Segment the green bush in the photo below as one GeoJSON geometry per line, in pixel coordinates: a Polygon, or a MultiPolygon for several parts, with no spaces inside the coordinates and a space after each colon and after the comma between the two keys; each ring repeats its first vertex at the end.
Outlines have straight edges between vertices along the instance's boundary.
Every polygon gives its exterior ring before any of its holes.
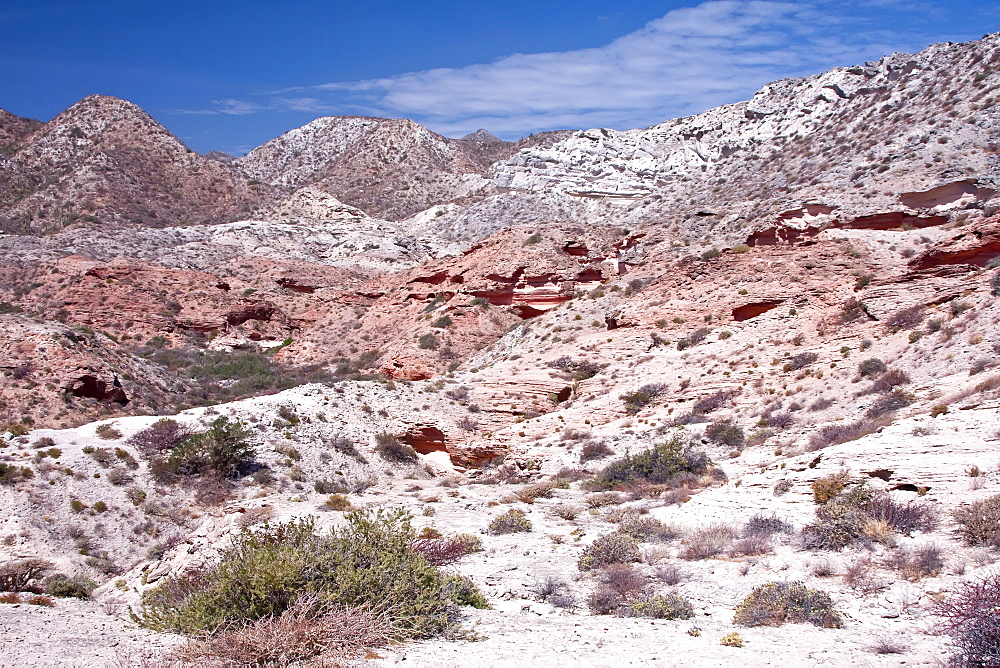
{"type": "Polygon", "coordinates": [[[746,441],[744,430],[730,420],[721,420],[710,424],[706,427],[705,436],[713,442],[733,447],[740,447],[744,445],[746,441]]]}
{"type": "Polygon", "coordinates": [[[249,441],[251,433],[240,421],[232,421],[223,416],[215,420],[207,431],[191,435],[173,447],[165,459],[158,460],[156,470],[183,475],[195,475],[213,472],[225,477],[237,477],[246,471],[255,458],[256,452],[255,448],[249,441]]]}
{"type": "Polygon", "coordinates": [[[431,325],[432,327],[437,328],[446,328],[453,324],[453,320],[448,316],[444,315],[435,320],[431,325]]]}
{"type": "Polygon", "coordinates": [[[689,600],[680,595],[670,594],[645,597],[633,602],[625,607],[625,611],[628,616],[670,620],[677,619],[691,619],[694,615],[693,607],[689,600]]]}
{"type": "Polygon", "coordinates": [[[809,589],[800,582],[773,582],[756,587],[737,607],[734,619],[735,624],[746,626],[778,626],[785,623],[810,623],[816,626],[828,628],[840,628],[843,624],[842,616],[834,609],[830,596],[821,590],[809,589]]]}
{"type": "Polygon", "coordinates": [[[309,517],[255,529],[245,529],[233,539],[232,546],[223,550],[219,564],[201,572],[168,580],[145,595],[138,619],[143,625],[156,630],[169,630],[191,635],[204,635],[245,625],[264,618],[279,616],[304,594],[317,594],[322,600],[338,608],[372,607],[390,618],[398,639],[433,636],[447,628],[457,602],[485,607],[485,599],[468,580],[444,574],[410,549],[408,543],[415,538],[410,515],[401,509],[391,510],[353,510],[345,516],[345,523],[322,536],[315,533],[315,518],[309,517]]]}
{"type": "Polygon", "coordinates": [[[600,537],[584,550],[578,561],[578,569],[583,570],[590,570],[614,564],[634,563],[641,560],[641,555],[636,538],[630,535],[618,531],[600,537]]]}
{"type": "Polygon", "coordinates": [[[532,524],[527,518],[524,512],[518,509],[513,509],[498,516],[491,521],[487,529],[488,533],[495,535],[522,532],[529,532],[532,528],[532,524]]]}
{"type": "Polygon", "coordinates": [[[431,349],[429,350],[437,349],[439,344],[437,339],[433,333],[427,333],[420,336],[418,340],[418,347],[422,349],[431,349]]]}
{"type": "Polygon", "coordinates": [[[596,475],[591,484],[595,489],[612,489],[620,487],[634,480],[642,480],[654,483],[671,483],[684,474],[702,474],[710,472],[713,463],[705,452],[695,448],[680,435],[675,435],[671,440],[639,453],[626,456],[611,463],[596,475]]]}
{"type": "Polygon", "coordinates": [[[19,467],[0,462],[0,484],[13,484],[34,477],[34,473],[31,468],[23,467],[19,467]]]}
{"type": "Polygon", "coordinates": [[[56,574],[47,578],[44,582],[44,589],[46,594],[59,597],[70,597],[84,599],[89,598],[92,592],[97,586],[95,582],[87,578],[80,576],[70,576],[62,574],[56,574]]]}

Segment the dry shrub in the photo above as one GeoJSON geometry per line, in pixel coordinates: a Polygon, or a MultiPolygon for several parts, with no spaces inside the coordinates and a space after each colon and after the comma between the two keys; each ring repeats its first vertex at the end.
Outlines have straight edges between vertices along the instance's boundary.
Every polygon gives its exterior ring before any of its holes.
{"type": "Polygon", "coordinates": [[[819,504],[825,504],[839,495],[850,481],[850,474],[845,470],[819,478],[813,482],[811,486],[815,502],[819,504]]]}
{"type": "Polygon", "coordinates": [[[867,515],[875,520],[887,522],[894,529],[904,534],[909,535],[916,531],[932,531],[938,527],[938,519],[936,510],[931,506],[913,501],[903,502],[896,501],[888,494],[884,492],[875,492],[865,504],[864,509],[867,515]]]}
{"type": "Polygon", "coordinates": [[[548,575],[537,580],[534,586],[531,590],[539,599],[556,607],[566,609],[574,609],[577,604],[568,583],[560,577],[555,575],[548,575]]]}
{"type": "Polygon", "coordinates": [[[552,491],[556,488],[556,483],[550,480],[547,480],[527,485],[518,490],[515,495],[518,500],[525,503],[533,503],[536,498],[547,497],[551,496],[552,491]]]}
{"type": "Polygon", "coordinates": [[[765,554],[771,552],[772,548],[772,544],[769,536],[761,535],[751,535],[735,541],[729,551],[730,556],[751,556],[765,554]]]}
{"type": "Polygon", "coordinates": [[[668,542],[680,536],[681,532],[674,526],[668,525],[654,518],[633,513],[626,513],[620,521],[618,530],[631,536],[641,542],[668,542]]]}
{"type": "Polygon", "coordinates": [[[517,509],[513,509],[498,516],[491,521],[487,530],[489,534],[496,535],[531,531],[532,525],[523,511],[517,509]]]}
{"type": "Polygon", "coordinates": [[[745,538],[755,536],[761,536],[769,538],[776,533],[792,533],[794,529],[792,525],[774,515],[757,514],[751,517],[746,523],[741,530],[741,537],[745,538]]]}
{"type": "Polygon", "coordinates": [[[410,548],[422,556],[430,563],[435,566],[448,565],[456,562],[463,557],[481,549],[481,540],[478,544],[468,540],[477,538],[466,533],[465,537],[439,538],[417,538],[409,542],[410,548]]]}
{"type": "Polygon", "coordinates": [[[549,512],[565,520],[574,520],[583,510],[581,507],[568,504],[559,504],[551,507],[549,512]]]}
{"type": "Polygon", "coordinates": [[[594,460],[603,458],[612,455],[614,451],[602,440],[600,441],[589,441],[583,444],[580,455],[580,462],[583,463],[594,460]]]}
{"type": "Polygon", "coordinates": [[[0,594],[0,604],[16,604],[21,603],[21,599],[19,594],[15,592],[5,592],[0,594]]]}
{"type": "Polygon", "coordinates": [[[590,570],[614,564],[634,563],[640,561],[642,556],[638,547],[638,541],[630,535],[617,531],[598,538],[584,550],[578,561],[578,569],[583,570],[590,570]]]}
{"type": "Polygon", "coordinates": [[[147,457],[157,456],[173,448],[180,443],[193,435],[193,431],[188,427],[168,418],[164,418],[154,423],[148,427],[136,433],[127,440],[126,444],[134,448],[147,457]]]}
{"type": "Polygon", "coordinates": [[[53,567],[52,563],[40,558],[27,558],[8,562],[0,566],[0,591],[15,592],[34,591],[36,586],[35,582],[43,575],[53,567]]]}
{"type": "Polygon", "coordinates": [[[958,526],[957,532],[969,545],[979,545],[989,547],[1000,547],[1000,494],[981,500],[953,510],[952,517],[958,526]]]}
{"type": "Polygon", "coordinates": [[[938,604],[933,613],[941,618],[939,630],[952,636],[956,654],[953,658],[953,665],[983,667],[1000,665],[1000,615],[996,614],[1000,607],[1000,573],[989,573],[984,578],[962,583],[954,594],[938,604]]]}
{"type": "Polygon", "coordinates": [[[816,626],[828,628],[840,628],[843,623],[841,616],[833,607],[833,602],[829,595],[820,590],[810,589],[800,582],[774,582],[756,587],[737,607],[733,623],[745,626],[778,626],[785,623],[810,623],[816,626]]]}
{"type": "Polygon", "coordinates": [[[884,393],[892,391],[896,387],[910,383],[910,377],[904,372],[897,369],[890,369],[876,379],[867,391],[867,393],[884,393]]]}
{"type": "Polygon", "coordinates": [[[681,558],[687,560],[696,560],[715,556],[724,552],[729,548],[735,536],[735,532],[732,527],[724,524],[714,524],[689,532],[685,540],[685,545],[680,554],[681,558]]]}
{"type": "Polygon", "coordinates": [[[625,499],[620,494],[613,492],[602,492],[588,495],[584,500],[587,505],[591,508],[598,508],[611,505],[615,505],[623,503],[625,499]]]}
{"type": "Polygon", "coordinates": [[[25,602],[29,604],[44,607],[55,607],[55,601],[51,597],[44,595],[33,595],[26,600],[25,602]]]}
{"type": "Polygon", "coordinates": [[[911,405],[915,399],[913,395],[898,388],[887,394],[880,395],[873,404],[865,413],[866,416],[872,418],[879,418],[911,405]]]}
{"type": "Polygon", "coordinates": [[[648,583],[647,577],[629,564],[617,563],[603,568],[598,575],[598,581],[603,585],[611,589],[623,598],[634,598],[642,592],[648,583]]]}
{"type": "Polygon", "coordinates": [[[625,616],[672,620],[677,619],[691,619],[694,615],[694,610],[689,600],[682,596],[670,593],[661,595],[646,595],[624,607],[622,611],[625,616]]]}
{"type": "Polygon", "coordinates": [[[213,664],[247,666],[285,666],[317,657],[336,662],[353,660],[363,655],[365,649],[384,645],[399,634],[390,618],[369,608],[336,609],[322,602],[317,594],[308,594],[300,597],[279,616],[265,617],[243,627],[220,633],[206,641],[190,643],[175,652],[175,658],[198,665],[213,664]]]}
{"type": "Polygon", "coordinates": [[[886,559],[886,566],[898,571],[906,580],[915,581],[924,577],[937,575],[944,566],[944,561],[942,549],[933,543],[912,548],[897,549],[886,559]]]}
{"type": "Polygon", "coordinates": [[[887,423],[886,418],[874,419],[865,417],[853,422],[840,422],[824,426],[810,437],[809,450],[813,451],[830,446],[855,440],[872,433],[887,423]]]}

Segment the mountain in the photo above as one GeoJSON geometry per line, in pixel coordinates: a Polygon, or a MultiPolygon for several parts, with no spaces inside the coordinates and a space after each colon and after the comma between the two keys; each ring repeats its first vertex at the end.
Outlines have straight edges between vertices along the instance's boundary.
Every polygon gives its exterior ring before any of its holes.
{"type": "MultiPolygon", "coordinates": [[[[47,123],[39,125],[21,123],[17,141],[9,149],[7,159],[0,164],[0,229],[12,233],[48,233],[76,224],[98,224],[102,226],[193,224],[244,217],[261,202],[266,188],[250,184],[244,176],[232,167],[196,154],[133,103],[94,94],[77,103],[47,123]]],[[[4,128],[11,127],[8,114],[2,118],[4,128]]]]}
{"type": "MultiPolygon", "coordinates": [[[[53,634],[66,658],[88,666],[118,647],[138,653],[115,664],[146,664],[186,638],[123,626],[107,613],[188,602],[238,540],[284,541],[284,522],[310,514],[316,528],[352,526],[344,510],[404,508],[415,531],[391,542],[434,563],[457,560],[448,582],[469,593],[468,577],[494,608],[462,611],[482,642],[455,644],[453,635],[378,649],[379,661],[442,665],[587,665],[623,655],[638,665],[662,665],[666,645],[683,665],[766,664],[856,665],[869,654],[898,655],[895,663],[938,665],[961,648],[933,629],[945,603],[996,590],[1000,391],[1000,34],[764,86],[752,99],[644,129],[563,131],[506,143],[484,131],[449,140],[407,120],[321,118],[238,158],[194,155],[132,104],[92,97],[46,124],[0,114],[5,216],[18,233],[0,235],[0,503],[0,571],[25,556],[46,559],[60,572],[94,579],[96,600],[4,608],[14,664],[45,664],[53,634]],[[239,462],[210,460],[232,437],[246,454],[239,462]],[[813,623],[785,623],[789,605],[804,599],[813,623]],[[89,201],[92,219],[51,219],[89,201]],[[156,207],[157,216],[129,219],[139,206],[156,207]],[[178,445],[165,436],[204,433],[178,445]]],[[[184,645],[183,656],[236,665],[297,656],[283,644],[308,617],[286,613],[184,645]]],[[[972,608],[979,633],[995,620],[992,604],[972,608]]],[[[241,572],[270,579],[272,552],[241,572]]],[[[298,524],[292,532],[310,541],[314,524],[298,524]]],[[[31,604],[28,591],[1,600],[31,604]]],[[[230,578],[223,605],[241,584],[230,578]]],[[[241,603],[232,624],[247,622],[241,603]]]]}

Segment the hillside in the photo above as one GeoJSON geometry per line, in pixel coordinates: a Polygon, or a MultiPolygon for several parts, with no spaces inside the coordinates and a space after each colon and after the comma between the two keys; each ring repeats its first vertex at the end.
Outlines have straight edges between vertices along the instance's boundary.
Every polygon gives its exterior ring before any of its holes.
{"type": "MultiPolygon", "coordinates": [[[[406,509],[413,531],[385,540],[403,550],[378,559],[423,557],[446,574],[420,571],[431,622],[388,605],[366,629],[426,622],[425,630],[337,645],[325,658],[369,665],[620,665],[623,655],[636,665],[940,665],[972,639],[941,627],[942,611],[980,582],[994,596],[1000,517],[1000,34],[765,86],[752,99],[645,129],[559,132],[508,143],[482,131],[461,139],[444,138],[408,120],[323,117],[228,162],[197,156],[130,103],[92,96],[46,124],[0,114],[2,212],[11,233],[0,236],[0,503],[0,564],[44,558],[50,571],[94,581],[91,594],[47,608],[0,605],[0,631],[18,640],[9,655],[22,664],[44,659],[40,625],[57,623],[73,661],[116,660],[137,666],[175,650],[193,664],[235,651],[276,624],[295,624],[293,586],[264,620],[226,618],[225,632],[203,620],[257,603],[222,597],[201,609],[190,603],[225,580],[215,567],[257,530],[262,545],[298,554],[286,566],[341,604],[348,599],[311,560],[345,536],[377,535],[382,524],[350,511],[406,509]],[[746,602],[753,592],[775,596],[799,583],[811,609],[799,620],[782,618],[796,603],[746,602]],[[315,516],[306,538],[291,522],[315,516]],[[309,542],[334,526],[333,543],[309,542]],[[146,628],[126,625],[131,610],[146,628]]],[[[262,562],[245,577],[285,577],[262,562]]]]}

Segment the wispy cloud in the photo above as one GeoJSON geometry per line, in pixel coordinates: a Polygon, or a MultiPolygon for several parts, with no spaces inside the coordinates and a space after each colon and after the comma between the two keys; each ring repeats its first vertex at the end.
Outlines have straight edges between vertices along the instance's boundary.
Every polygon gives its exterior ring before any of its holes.
{"type": "MultiPolygon", "coordinates": [[[[275,92],[264,101],[217,100],[211,109],[196,113],[243,114],[277,110],[330,114],[365,114],[411,118],[452,137],[484,127],[502,136],[518,136],[543,129],[601,127],[643,127],[745,98],[770,80],[819,72],[834,66],[851,64],[899,48],[899,35],[878,14],[899,0],[813,0],[809,2],[785,2],[777,0],[715,0],[676,10],[602,47],[562,52],[514,54],[492,62],[456,68],[441,68],[364,81],[336,82],[275,92]]],[[[908,47],[921,44],[919,36],[910,35],[908,47]]]]}

